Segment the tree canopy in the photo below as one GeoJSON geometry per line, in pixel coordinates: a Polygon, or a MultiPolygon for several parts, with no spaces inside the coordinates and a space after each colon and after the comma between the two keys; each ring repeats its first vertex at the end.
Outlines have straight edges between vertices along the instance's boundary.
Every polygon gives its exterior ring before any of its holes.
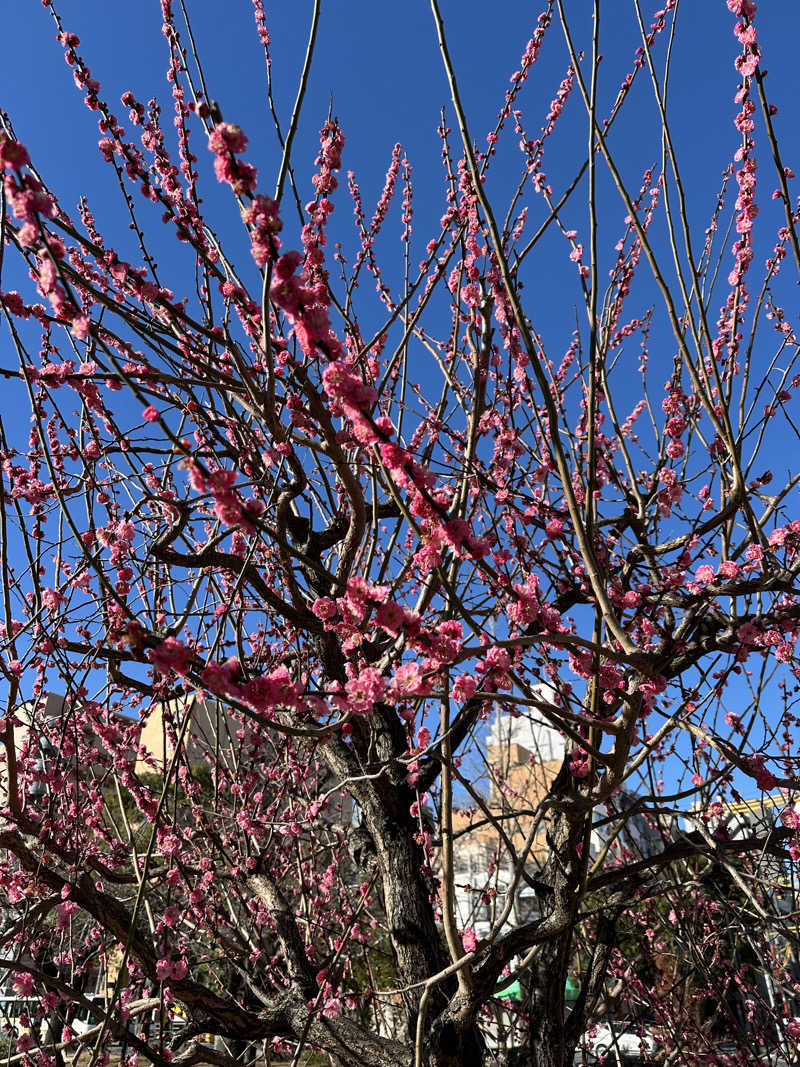
{"type": "Polygon", "coordinates": [[[669,65],[692,16],[672,0],[653,14],[642,5],[544,3],[486,135],[469,117],[437,0],[430,21],[451,96],[438,122],[442,179],[422,195],[399,143],[372,208],[347,157],[347,116],[305,114],[322,5],[316,0],[294,106],[287,116],[274,105],[269,11],[254,0],[255,31],[266,56],[266,112],[275,131],[266,158],[206,77],[190,4],[161,1],[168,90],[162,103],[137,98],[134,59],[121,110],[93,76],[79,39],[44,0],[80,96],[99,126],[97,166],[119,196],[112,225],[96,222],[91,191],[74,206],[59,198],[57,173],[33,159],[12,114],[0,118],[4,410],[0,427],[3,723],[0,965],[51,1026],[18,1028],[10,1062],[59,1063],[89,1042],[93,1067],[124,1041],[126,1063],[231,1065],[250,1055],[359,1067],[572,1063],[598,1021],[646,1021],[669,1063],[737,1062],[772,1051],[796,1055],[797,724],[800,539],[796,470],[798,201],[764,62],[754,0],[728,0],[729,38],[707,43],[710,66],[727,77],[733,120],[720,187],[697,192],[684,178],[685,110],[674,124],[670,89],[691,73],[669,65]],[[636,44],[617,70],[600,61],[622,18],[636,44]],[[90,1034],[76,1035],[70,1020],[101,982],[105,996],[90,1034]],[[313,168],[292,151],[301,121],[321,127],[313,168]],[[418,197],[441,197],[440,222],[423,234],[413,218],[418,197]],[[552,747],[488,747],[512,723],[552,747]],[[548,48],[562,63],[554,86],[535,76],[548,48]],[[759,819],[736,823],[737,804],[756,796],[759,819]]]}

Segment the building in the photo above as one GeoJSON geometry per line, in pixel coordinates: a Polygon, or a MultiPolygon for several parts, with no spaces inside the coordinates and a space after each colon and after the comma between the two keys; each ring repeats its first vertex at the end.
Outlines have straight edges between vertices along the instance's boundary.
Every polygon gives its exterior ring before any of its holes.
{"type": "MultiPolygon", "coordinates": [[[[477,806],[454,813],[457,921],[463,926],[471,926],[479,937],[486,936],[507,903],[519,857],[523,852],[541,802],[562,766],[566,750],[565,737],[536,710],[517,716],[499,708],[487,738],[488,786],[484,811],[477,806]]],[[[596,811],[596,825],[590,840],[591,855],[597,857],[605,847],[638,857],[649,855],[662,846],[661,838],[642,815],[635,814],[626,819],[623,813],[635,803],[635,793],[621,792],[614,797],[614,812],[596,811]],[[623,830],[609,843],[609,838],[622,819],[623,830]]],[[[518,879],[507,923],[513,925],[532,920],[538,914],[535,893],[526,881],[518,879]]],[[[543,819],[525,857],[525,872],[535,878],[549,855],[543,819]]],[[[539,686],[540,699],[550,702],[556,694],[547,686],[539,686]]]]}

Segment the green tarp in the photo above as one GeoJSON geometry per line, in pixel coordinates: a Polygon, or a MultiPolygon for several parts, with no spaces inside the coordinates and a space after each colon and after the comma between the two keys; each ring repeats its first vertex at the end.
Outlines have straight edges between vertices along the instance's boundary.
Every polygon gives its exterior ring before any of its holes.
{"type": "Polygon", "coordinates": [[[501,983],[496,989],[495,996],[501,999],[509,999],[519,1001],[522,999],[522,993],[519,981],[515,981],[505,986],[501,983]]]}
{"type": "MultiPolygon", "coordinates": [[[[521,1001],[522,997],[522,991],[518,981],[514,981],[505,986],[502,982],[496,987],[495,996],[501,999],[508,999],[517,1001],[521,1001]]],[[[579,985],[576,979],[570,976],[567,979],[565,989],[565,997],[568,1001],[577,999],[579,992],[579,985]]]]}

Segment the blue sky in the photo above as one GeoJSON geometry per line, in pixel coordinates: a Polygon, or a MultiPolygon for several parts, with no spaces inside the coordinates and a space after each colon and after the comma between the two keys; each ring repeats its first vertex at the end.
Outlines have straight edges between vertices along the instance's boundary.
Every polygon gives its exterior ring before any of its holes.
{"type": "MultiPolygon", "coordinates": [[[[325,0],[316,58],[294,155],[297,172],[308,194],[318,131],[331,102],[347,136],[343,167],[355,169],[367,207],[378,197],[393,145],[401,141],[414,167],[417,248],[420,254],[442,211],[442,178],[436,129],[442,104],[452,113],[428,3],[378,4],[364,0],[325,0]]],[[[0,78],[0,104],[12,117],[17,133],[69,209],[86,192],[100,221],[114,220],[119,198],[98,156],[95,118],[82,107],[47,11],[37,0],[20,0],[2,12],[2,29],[7,46],[0,78]]],[[[723,0],[684,0],[679,9],[670,106],[693,219],[701,228],[712,208],[721,173],[736,144],[733,95],[735,91],[733,19],[723,0]]],[[[224,117],[241,125],[252,141],[248,156],[259,165],[263,186],[272,188],[280,156],[266,108],[263,52],[255,33],[250,0],[220,5],[210,0],[191,0],[188,5],[211,94],[220,102],[224,117]]],[[[157,95],[169,124],[170,95],[164,77],[167,59],[158,0],[121,5],[89,0],[64,0],[58,5],[65,27],[81,36],[81,51],[120,118],[125,114],[118,97],[131,88],[141,100],[157,95]]],[[[442,10],[473,137],[481,146],[494,123],[512,72],[535,25],[539,5],[499,0],[490,6],[470,0],[443,0],[442,10]]],[[[770,0],[758,13],[759,32],[770,73],[769,93],[782,110],[777,120],[780,133],[797,144],[797,128],[790,111],[800,94],[800,77],[794,51],[800,35],[800,4],[770,0]]],[[[310,2],[266,4],[271,34],[276,101],[285,126],[288,121],[306,41],[310,2]]],[[[627,0],[602,5],[600,97],[606,108],[613,101],[639,39],[633,4],[627,0]]],[[[633,183],[653,159],[655,107],[644,92],[627,105],[611,139],[614,154],[633,183]]],[[[528,128],[536,132],[567,68],[567,54],[556,16],[522,99],[528,128]]],[[[575,92],[548,157],[549,173],[556,191],[572,177],[584,144],[585,115],[575,92]],[[558,150],[573,138],[573,150],[558,150]]],[[[507,157],[494,166],[488,190],[501,201],[520,173],[512,134],[507,157]]],[[[577,44],[589,47],[591,0],[570,0],[566,8],[575,25],[577,44]]],[[[614,195],[601,200],[601,219],[618,227],[623,211],[614,195]]],[[[567,213],[567,221],[583,232],[586,222],[585,202],[577,196],[567,213]]],[[[205,186],[206,199],[226,205],[233,221],[236,209],[210,179],[205,186]]],[[[657,4],[643,3],[647,22],[657,4]]],[[[346,199],[340,195],[338,212],[349,212],[346,199]]],[[[204,153],[200,136],[195,150],[204,153]]]]}
{"type": "MultiPolygon", "coordinates": [[[[344,166],[355,166],[367,193],[377,196],[393,144],[399,140],[407,150],[417,173],[419,205],[424,218],[426,185],[433,180],[432,208],[439,212],[438,120],[440,107],[450,103],[426,0],[402,5],[377,4],[360,0],[325,0],[317,55],[296,153],[299,173],[313,164],[316,133],[331,100],[348,138],[344,166]]],[[[6,47],[0,82],[0,105],[10,113],[20,136],[60,189],[66,203],[94,186],[99,171],[91,155],[97,136],[93,117],[82,109],[47,12],[37,0],[20,0],[3,11],[2,24],[6,47]]],[[[683,164],[707,194],[729,154],[734,132],[720,117],[734,115],[733,19],[723,0],[684,0],[679,11],[671,100],[683,164]]],[[[164,74],[167,59],[158,0],[119,5],[91,0],[64,0],[58,5],[66,28],[81,35],[83,52],[107,99],[118,105],[120,93],[131,87],[142,99],[158,94],[165,108],[170,104],[164,74]]],[[[225,117],[246,129],[264,173],[277,170],[277,154],[264,104],[264,64],[248,0],[220,5],[209,0],[192,0],[188,5],[212,94],[219,100],[225,117]]],[[[474,137],[481,142],[494,121],[512,72],[535,24],[539,5],[499,0],[489,7],[474,0],[443,0],[442,10],[474,137]]],[[[771,73],[770,93],[784,108],[781,131],[791,137],[794,124],[786,111],[797,99],[800,81],[794,50],[800,33],[800,4],[770,0],[758,12],[759,31],[771,73]]],[[[286,122],[292,104],[312,4],[305,2],[267,4],[278,107],[286,122]]],[[[601,99],[612,102],[638,37],[632,3],[626,0],[601,5],[601,99]]],[[[529,122],[545,112],[567,64],[561,31],[555,20],[526,93],[529,122]]],[[[633,108],[627,125],[621,122],[615,144],[622,154],[635,158],[635,125],[652,120],[655,111],[633,108]]],[[[570,0],[567,6],[576,26],[588,27],[589,0],[570,0]]],[[[579,123],[584,121],[577,99],[571,110],[579,123]]],[[[646,16],[658,5],[644,3],[646,16]]]]}
{"type": "MultiPolygon", "coordinates": [[[[401,5],[325,0],[316,58],[294,155],[302,196],[309,195],[318,131],[331,102],[347,136],[342,170],[355,169],[368,211],[380,193],[393,145],[401,141],[414,168],[415,256],[420,258],[443,210],[443,184],[437,128],[443,104],[454,123],[427,0],[401,5]]],[[[0,79],[0,105],[11,115],[17,133],[69,211],[85,192],[100,224],[124,243],[129,237],[119,220],[119,195],[96,150],[96,117],[83,108],[55,35],[49,12],[36,0],[22,0],[3,11],[2,25],[7,47],[0,79]]],[[[701,232],[712,209],[721,173],[736,146],[733,18],[722,0],[682,0],[673,59],[670,108],[693,223],[701,232]]],[[[251,140],[248,157],[259,166],[262,188],[272,189],[281,156],[266,108],[263,52],[255,33],[250,0],[220,5],[209,0],[192,0],[188,4],[211,95],[219,101],[224,117],[241,125],[251,140]]],[[[143,0],[124,6],[88,0],[64,0],[58,5],[65,27],[81,36],[81,51],[119,117],[126,118],[119,95],[131,88],[142,101],[157,95],[169,126],[171,101],[165,78],[167,55],[158,0],[143,0]]],[[[539,6],[499,0],[489,8],[472,0],[443,0],[442,10],[473,138],[482,146],[496,119],[510,77],[535,26],[539,6]]],[[[774,1],[760,5],[758,28],[770,73],[769,93],[782,110],[776,121],[781,135],[796,147],[799,134],[791,110],[800,92],[800,75],[793,51],[800,36],[800,5],[774,1]]],[[[311,4],[267,3],[277,106],[286,126],[306,43],[311,4]]],[[[629,101],[610,138],[616,159],[635,189],[645,166],[657,162],[656,111],[648,92],[629,101]]],[[[601,113],[612,103],[639,39],[632,2],[602,4],[600,88],[601,113]]],[[[556,16],[522,98],[527,128],[535,136],[568,65],[567,53],[556,16]]],[[[582,158],[586,118],[575,91],[547,155],[548,173],[557,194],[572,177],[582,158]]],[[[561,354],[567,343],[563,316],[574,302],[576,291],[562,240],[552,236],[554,258],[570,296],[560,307],[549,297],[534,324],[561,354]]],[[[204,194],[219,228],[229,220],[231,237],[242,239],[234,205],[226,191],[215,186],[201,135],[194,146],[207,168],[204,194]]],[[[624,212],[616,193],[601,184],[600,200],[602,272],[609,264],[624,212]]],[[[502,204],[521,173],[513,133],[490,173],[488,191],[502,204]]],[[[588,47],[590,0],[569,0],[578,45],[588,47]]],[[[586,200],[578,192],[565,213],[565,222],[585,234],[586,200]]],[[[335,225],[340,230],[351,208],[340,191],[335,225]]],[[[386,227],[390,240],[399,234],[399,218],[386,227]]],[[[657,4],[643,4],[647,22],[657,4]]]]}

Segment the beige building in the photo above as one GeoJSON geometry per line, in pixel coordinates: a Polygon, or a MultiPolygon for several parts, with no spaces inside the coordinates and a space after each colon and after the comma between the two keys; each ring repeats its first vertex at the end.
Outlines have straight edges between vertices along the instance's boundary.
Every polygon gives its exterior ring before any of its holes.
{"type": "MultiPolygon", "coordinates": [[[[479,936],[485,936],[506,905],[511,887],[515,886],[508,923],[511,927],[536,915],[536,895],[524,880],[514,877],[521,861],[527,874],[535,878],[547,856],[544,819],[535,825],[539,806],[562,765],[566,750],[565,737],[536,711],[515,717],[499,709],[487,739],[488,786],[484,810],[477,806],[454,814],[454,850],[457,917],[463,926],[471,925],[479,936]],[[532,829],[533,839],[525,852],[532,829]]],[[[641,815],[635,815],[626,822],[619,841],[644,856],[661,847],[661,840],[641,815]]],[[[591,854],[598,857],[607,840],[608,830],[604,821],[590,835],[591,854]]],[[[617,794],[621,814],[635,800],[633,794],[617,794]]],[[[543,685],[540,689],[541,700],[550,702],[555,694],[543,685]]]]}
{"type": "Polygon", "coordinates": [[[191,717],[184,733],[183,744],[190,764],[196,764],[209,755],[228,763],[234,762],[242,741],[237,735],[239,726],[218,702],[198,699],[191,695],[165,703],[153,705],[141,721],[141,730],[139,736],[140,755],[136,765],[136,774],[151,772],[164,773],[172,758],[186,715],[191,717]]]}
{"type": "MultiPolygon", "coordinates": [[[[122,753],[134,763],[135,774],[163,774],[169,765],[185,716],[191,717],[184,734],[184,748],[190,764],[199,765],[209,756],[234,768],[244,744],[238,725],[216,702],[198,700],[193,697],[154,705],[138,720],[100,710],[97,714],[73,714],[69,700],[58,694],[49,693],[38,699],[25,702],[14,709],[14,757],[25,783],[23,788],[27,797],[43,797],[50,787],[46,782],[56,770],[55,787],[79,776],[84,781],[94,778],[106,788],[111,787],[114,777],[109,773],[114,757],[122,753]]],[[[8,788],[7,752],[0,746],[0,801],[8,788]]]]}
{"type": "MultiPolygon", "coordinates": [[[[488,813],[477,806],[455,812],[453,820],[457,918],[461,926],[472,926],[480,938],[486,935],[496,918],[506,906],[509,891],[531,830],[536,809],[560,769],[565,749],[563,737],[538,716],[511,717],[508,713],[498,711],[487,739],[486,759],[488,776],[485,803],[488,813]]],[[[536,901],[530,886],[518,880],[509,920],[511,926],[535,916],[536,901]]],[[[531,874],[537,872],[547,853],[542,824],[525,856],[524,867],[531,874]]]]}

